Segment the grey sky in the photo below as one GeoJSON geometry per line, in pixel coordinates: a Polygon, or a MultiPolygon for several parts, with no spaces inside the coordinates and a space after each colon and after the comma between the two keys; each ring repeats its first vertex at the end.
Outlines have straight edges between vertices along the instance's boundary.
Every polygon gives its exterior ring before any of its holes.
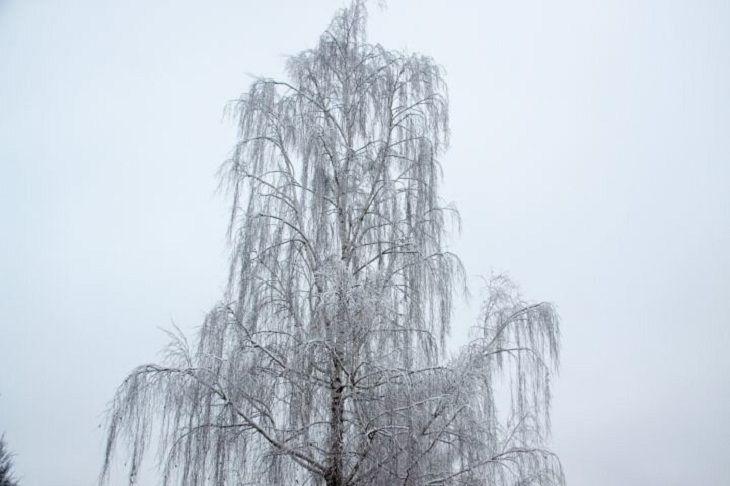
{"type": "MultiPolygon", "coordinates": [[[[460,208],[465,227],[453,244],[473,277],[494,269],[508,271],[529,297],[554,301],[563,315],[563,366],[555,385],[553,441],[573,486],[727,485],[730,467],[730,136],[730,2],[698,1],[529,2],[392,0],[386,11],[372,7],[370,37],[376,43],[430,54],[447,69],[451,97],[452,147],[444,158],[445,196],[460,208]]],[[[102,457],[103,430],[98,429],[107,402],[130,367],[156,358],[171,320],[191,331],[220,295],[225,281],[225,198],[215,195],[215,171],[234,143],[234,130],[221,116],[224,103],[247,89],[251,74],[281,76],[284,56],[312,46],[341,1],[147,2],[0,0],[0,420],[24,486],[93,485],[102,457]]],[[[458,343],[475,316],[480,284],[474,278],[472,303],[458,311],[453,334],[458,343]]]]}

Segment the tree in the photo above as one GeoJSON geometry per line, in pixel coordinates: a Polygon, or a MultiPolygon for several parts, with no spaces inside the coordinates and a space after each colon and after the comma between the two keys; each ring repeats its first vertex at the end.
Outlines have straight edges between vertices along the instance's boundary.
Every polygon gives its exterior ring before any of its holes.
{"type": "Polygon", "coordinates": [[[0,486],[18,486],[17,480],[12,471],[13,468],[12,455],[7,448],[4,436],[0,437],[0,486]]]}
{"type": "Polygon", "coordinates": [[[558,320],[551,304],[527,304],[506,277],[492,278],[473,341],[453,357],[446,356],[445,339],[449,331],[454,291],[464,289],[463,269],[457,257],[445,249],[446,227],[459,220],[455,209],[441,205],[438,194],[441,171],[438,158],[448,144],[448,101],[441,68],[428,57],[392,51],[365,41],[366,2],[357,0],[336,15],[316,47],[288,59],[288,81],[258,78],[235,105],[240,138],[231,157],[221,169],[221,180],[233,196],[229,232],[233,243],[228,289],[222,302],[209,313],[192,347],[180,332],[172,333],[166,363],[139,366],[122,383],[111,405],[103,480],[119,439],[126,439],[130,456],[130,484],[134,480],[154,430],[158,433],[163,484],[200,485],[204,484],[421,485],[474,484],[563,484],[559,460],[542,446],[548,430],[549,375],[558,357],[558,320]],[[507,385],[502,400],[498,391],[500,382],[507,385]]]}

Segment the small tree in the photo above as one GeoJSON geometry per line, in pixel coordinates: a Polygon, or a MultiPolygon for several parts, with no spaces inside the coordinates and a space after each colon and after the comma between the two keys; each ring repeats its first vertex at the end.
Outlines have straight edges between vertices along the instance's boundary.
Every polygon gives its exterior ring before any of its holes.
{"type": "Polygon", "coordinates": [[[233,199],[229,230],[233,243],[228,290],[224,300],[207,316],[193,347],[179,333],[173,336],[166,364],[139,366],[122,384],[112,402],[103,477],[107,475],[116,443],[124,437],[130,447],[130,484],[134,480],[154,428],[158,431],[164,484],[297,484],[356,485],[541,484],[564,483],[558,459],[542,447],[548,427],[549,375],[558,355],[558,320],[550,304],[524,302],[506,277],[491,279],[473,341],[452,358],[447,358],[443,345],[450,326],[453,292],[464,283],[460,261],[444,248],[445,228],[457,213],[439,202],[440,156],[448,141],[447,95],[441,69],[428,57],[399,53],[365,42],[365,2],[356,0],[336,16],[316,47],[288,59],[289,81],[257,79],[236,104],[240,141],[220,174],[233,199]],[[497,377],[505,376],[507,412],[497,413],[497,377]]]}
{"type": "Polygon", "coordinates": [[[7,448],[4,436],[0,437],[0,486],[18,486],[18,483],[12,471],[13,467],[12,455],[7,448]]]}

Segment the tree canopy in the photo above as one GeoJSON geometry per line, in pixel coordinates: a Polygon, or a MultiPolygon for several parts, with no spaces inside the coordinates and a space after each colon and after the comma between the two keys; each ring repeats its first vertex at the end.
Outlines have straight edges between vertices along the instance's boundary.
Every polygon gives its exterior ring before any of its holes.
{"type": "Polygon", "coordinates": [[[506,276],[491,278],[472,341],[452,356],[444,349],[456,293],[465,291],[464,273],[458,258],[445,247],[446,231],[458,222],[458,214],[439,200],[440,158],[448,143],[448,97],[442,69],[429,57],[389,50],[366,41],[366,2],[358,0],[337,13],[316,47],[288,58],[288,80],[257,79],[234,105],[240,136],[231,157],[221,168],[221,180],[232,196],[229,232],[233,247],[226,295],[207,317],[192,345],[181,333],[172,333],[165,363],[138,366],[121,385],[111,405],[103,478],[107,476],[116,445],[121,440],[128,446],[130,483],[134,482],[153,434],[160,448],[163,484],[303,484],[352,485],[563,484],[560,461],[543,446],[549,429],[550,374],[558,359],[558,319],[551,304],[526,302],[506,276]]]}

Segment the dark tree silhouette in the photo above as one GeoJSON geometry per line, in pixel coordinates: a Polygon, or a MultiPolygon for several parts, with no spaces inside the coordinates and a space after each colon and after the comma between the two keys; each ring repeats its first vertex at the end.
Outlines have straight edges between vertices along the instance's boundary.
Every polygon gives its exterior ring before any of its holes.
{"type": "Polygon", "coordinates": [[[17,480],[14,476],[12,469],[13,469],[13,463],[12,459],[13,455],[7,448],[4,436],[0,437],[0,486],[18,486],[17,480]]]}

